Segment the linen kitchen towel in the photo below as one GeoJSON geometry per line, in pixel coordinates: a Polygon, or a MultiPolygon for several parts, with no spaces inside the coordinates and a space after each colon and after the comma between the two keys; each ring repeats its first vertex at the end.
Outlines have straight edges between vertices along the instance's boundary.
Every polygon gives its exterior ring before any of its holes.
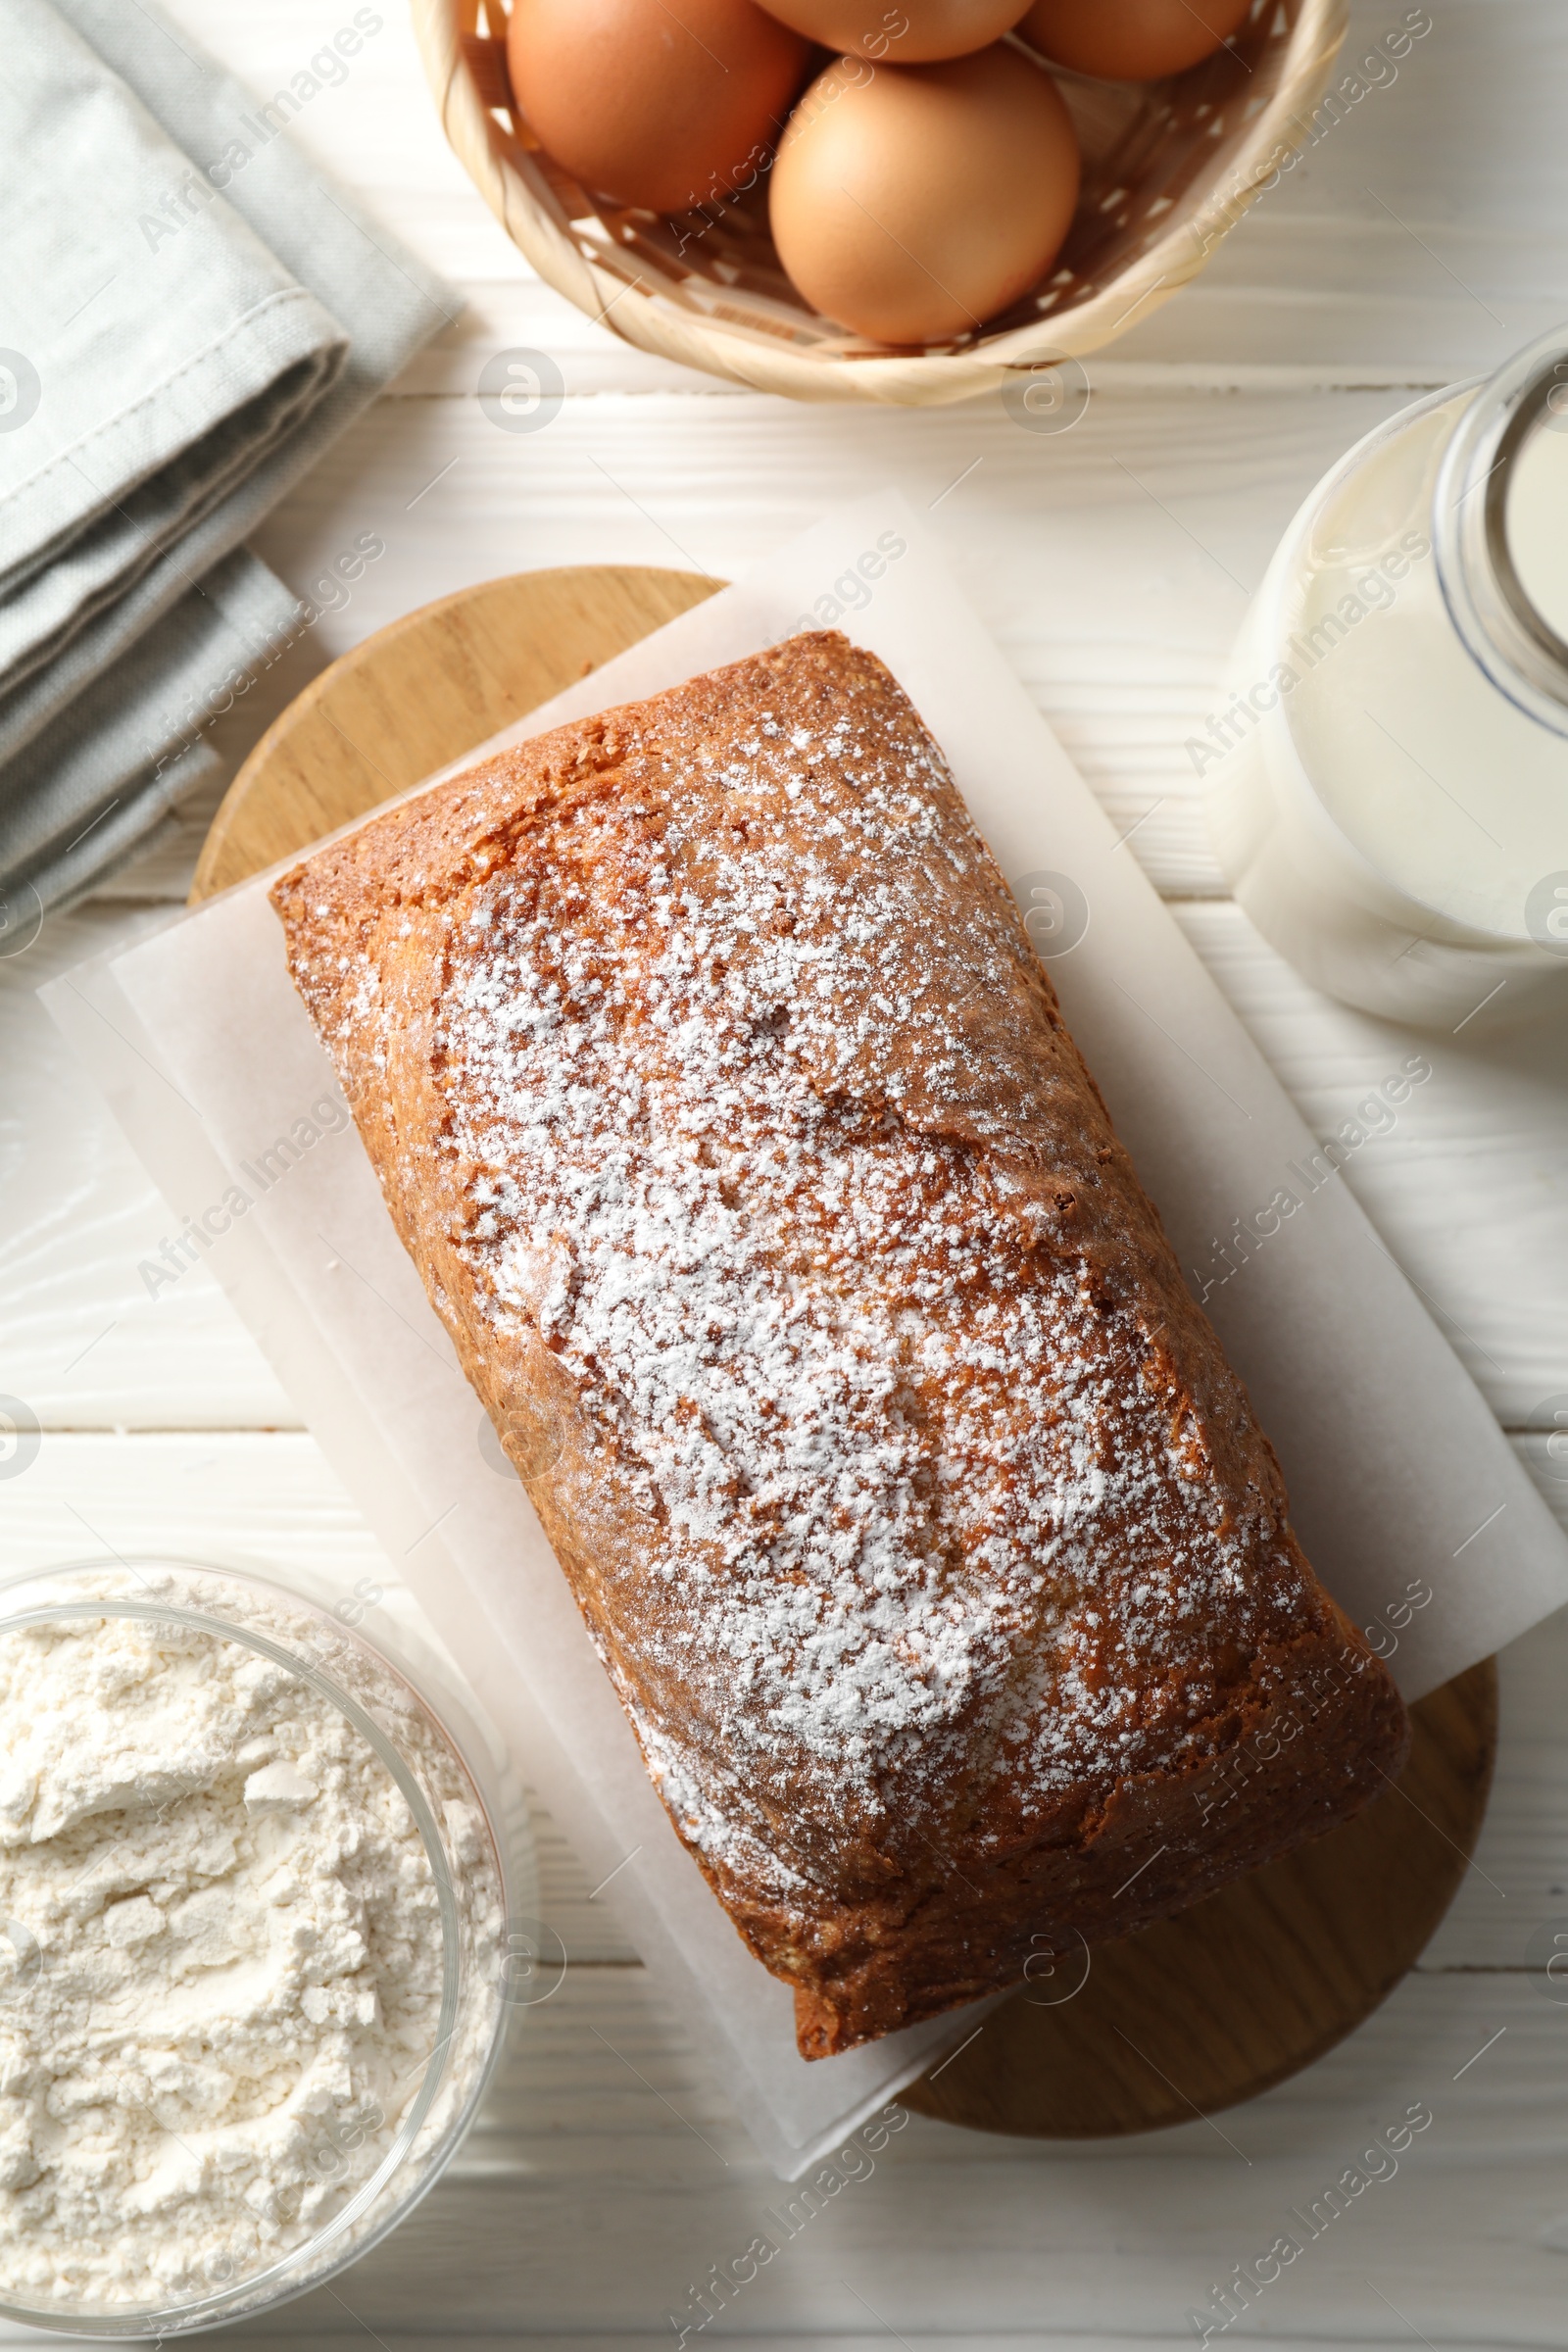
{"type": "MultiPolygon", "coordinates": [[[[61,904],[139,847],[205,762],[198,730],[234,679],[269,662],[304,616],[299,601],[240,546],[247,531],[457,307],[439,282],[320,181],[281,132],[319,74],[305,72],[261,105],[142,0],[1,0],[0,228],[8,284],[0,331],[0,891],[61,904]]],[[[339,73],[383,21],[368,6],[324,53],[339,73]]]]}

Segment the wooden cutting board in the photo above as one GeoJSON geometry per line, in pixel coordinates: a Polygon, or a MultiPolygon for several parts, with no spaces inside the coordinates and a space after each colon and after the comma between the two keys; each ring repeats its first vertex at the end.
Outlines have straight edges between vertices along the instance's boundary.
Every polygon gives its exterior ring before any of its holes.
{"type": "MultiPolygon", "coordinates": [[[[1023,1987],[984,2018],[967,2043],[904,2095],[907,2104],[949,2123],[1030,2136],[1104,2137],[1183,2123],[1255,2095],[1309,2063],[1359,2024],[1412,1967],[1462,1880],[1483,1820],[1496,1739],[1496,1675],[1488,1660],[1417,1705],[1411,1759],[1400,1781],[1351,1823],[1177,1916],[1095,1952],[1043,1950],[1023,1987]]],[[[324,671],[280,716],[241,769],[214,820],[196,871],[193,904],[277,861],[445,764],[723,585],[696,574],[641,567],[587,567],[517,574],[458,593],[388,626],[324,671]]]]}

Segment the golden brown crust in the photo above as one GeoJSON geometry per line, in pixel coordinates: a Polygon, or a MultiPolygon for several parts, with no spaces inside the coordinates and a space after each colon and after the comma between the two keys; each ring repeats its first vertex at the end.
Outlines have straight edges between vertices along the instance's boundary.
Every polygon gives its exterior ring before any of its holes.
{"type": "Polygon", "coordinates": [[[802,2050],[824,2056],[1018,1980],[1042,1939],[1123,1935],[1348,1816],[1397,1771],[1408,1732],[1390,1678],[1313,1578],[1289,1528],[1279,1468],[1142,1192],[1003,883],[915,711],[875,659],[823,634],[535,741],[360,827],[275,886],[293,976],[337,1064],[397,1226],[534,1500],[676,1825],[758,1957],[795,1987],[802,2050]]]}

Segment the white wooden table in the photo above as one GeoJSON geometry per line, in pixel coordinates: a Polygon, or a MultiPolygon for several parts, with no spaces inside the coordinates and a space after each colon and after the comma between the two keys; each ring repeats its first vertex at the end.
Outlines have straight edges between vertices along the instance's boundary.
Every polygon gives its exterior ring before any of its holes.
{"type": "MultiPolygon", "coordinates": [[[[443,146],[396,0],[382,30],[296,125],[302,142],[462,291],[468,308],[260,534],[258,549],[300,591],[363,530],[388,551],[271,681],[273,708],[328,659],[409,607],[496,572],[561,563],[637,560],[729,573],[871,479],[895,477],[931,513],[980,609],[1313,1126],[1326,1132],[1410,1050],[1403,1033],[1313,996],[1228,905],[1203,838],[1183,740],[1204,716],[1246,599],[1294,506],[1342,448],[1420,387],[1484,368],[1568,310],[1568,25],[1560,0],[1431,0],[1435,27],[1236,235],[1203,280],[1091,369],[1094,400],[1070,435],[1025,433],[995,404],[932,415],[790,408],[639,358],[533,281],[443,146]],[[545,432],[498,433],[473,397],[484,359],[516,345],[548,351],[564,371],[569,397],[545,432]]],[[[1392,2180],[1371,2185],[1231,2331],[1290,2345],[1568,2346],[1568,2018],[1525,1968],[1531,1931],[1568,1911],[1568,1622],[1552,1623],[1504,1656],[1500,1776],[1476,1868],[1421,1966],[1349,2043],[1254,2105],[1145,2140],[1083,2147],[981,2138],[912,2118],[866,2180],[849,2185],[707,2332],[759,2344],[1120,2347],[1196,2342],[1188,2315],[1414,2101],[1434,2115],[1392,2180]]],[[[47,1433],[32,1468],[0,1486],[0,1555],[6,1569],[130,1545],[312,1560],[349,1580],[385,1565],[247,1335],[202,1269],[151,1302],[135,1271],[167,1230],[165,1211],[31,997],[40,980],[154,922],[181,898],[211,804],[188,810],[186,833],[0,967],[0,1388],[28,1401],[47,1433]]],[[[572,1956],[561,1992],[526,2017],[515,2057],[456,2170],[390,2245],[274,2323],[278,2339],[396,2345],[670,2342],[690,2286],[747,2245],[777,2190],[707,2082],[679,2021],[659,2013],[560,1841],[548,1837],[546,1910],[572,1956]]],[[[1528,1427],[1568,1381],[1568,1038],[1428,1042],[1437,1074],[1344,1174],[1566,1517],[1568,1494],[1528,1427]]],[[[185,26],[265,95],[289,79],[351,12],[342,0],[175,0],[185,26]]],[[[1356,0],[1362,45],[1401,20],[1402,0],[1356,0]]],[[[257,691],[220,745],[240,757],[264,716],[257,691]]]]}

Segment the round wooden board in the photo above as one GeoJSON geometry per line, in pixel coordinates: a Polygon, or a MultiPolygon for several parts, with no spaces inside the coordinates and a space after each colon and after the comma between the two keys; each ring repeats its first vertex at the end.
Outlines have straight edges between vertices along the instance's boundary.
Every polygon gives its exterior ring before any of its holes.
{"type": "MultiPolygon", "coordinates": [[[[1104,2137],[1179,2124],[1252,2096],[1306,2065],[1358,2025],[1413,1965],[1460,1883],[1484,1816],[1495,1741],[1496,1673],[1488,1660],[1416,1705],[1411,1758],[1401,1781],[1349,1824],[1186,1911],[1090,1956],[1066,1957],[993,2011],[967,2045],[904,2094],[906,2103],[947,2123],[1027,2136],[1104,2137]]],[[[323,672],[279,717],[237,775],[208,834],[191,893],[193,904],[294,853],[452,760],[723,584],[689,572],[606,566],[523,573],[460,592],[380,631],[323,672]]]]}

